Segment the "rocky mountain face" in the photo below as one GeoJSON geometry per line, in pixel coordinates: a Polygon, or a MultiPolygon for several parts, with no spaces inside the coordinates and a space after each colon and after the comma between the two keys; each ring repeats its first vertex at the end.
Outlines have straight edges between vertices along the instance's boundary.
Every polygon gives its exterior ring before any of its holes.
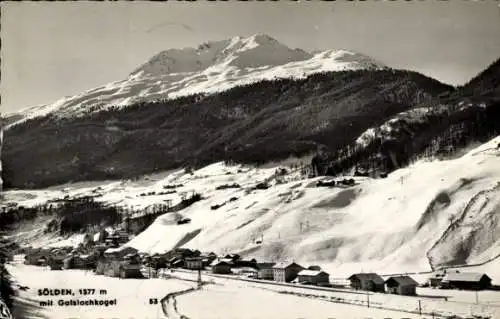
{"type": "Polygon", "coordinates": [[[74,96],[65,97],[51,104],[33,107],[17,114],[8,115],[7,121],[9,125],[33,118],[50,114],[59,118],[85,116],[91,113],[118,107],[125,107],[138,103],[202,93],[216,93],[238,86],[279,78],[301,78],[318,72],[365,69],[383,69],[385,66],[371,58],[358,53],[342,50],[330,50],[313,54],[297,49],[291,49],[265,34],[257,34],[249,37],[235,37],[231,39],[203,43],[196,48],[170,49],[157,54],[130,74],[128,78],[101,87],[95,88],[74,96]]]}

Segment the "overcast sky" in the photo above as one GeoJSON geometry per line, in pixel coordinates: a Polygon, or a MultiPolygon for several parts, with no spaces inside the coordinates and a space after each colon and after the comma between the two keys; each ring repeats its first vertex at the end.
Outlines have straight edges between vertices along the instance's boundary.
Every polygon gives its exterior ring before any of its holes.
{"type": "Polygon", "coordinates": [[[76,94],[112,81],[120,80],[156,53],[169,48],[193,46],[207,40],[219,40],[238,35],[245,36],[264,32],[290,47],[308,50],[335,49],[349,49],[369,55],[392,67],[416,70],[450,84],[463,84],[500,56],[500,7],[497,1],[432,0],[416,1],[317,2],[313,1],[294,2],[283,0],[276,2],[209,2],[200,0],[196,2],[173,1],[165,2],[7,2],[1,3],[2,73],[1,85],[2,101],[2,112],[9,112],[54,101],[64,96],[76,94]]]}

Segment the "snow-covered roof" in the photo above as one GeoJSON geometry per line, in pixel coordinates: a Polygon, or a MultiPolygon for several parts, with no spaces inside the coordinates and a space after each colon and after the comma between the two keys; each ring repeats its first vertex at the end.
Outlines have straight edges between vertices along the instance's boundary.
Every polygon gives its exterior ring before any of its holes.
{"type": "Polygon", "coordinates": [[[443,281],[447,282],[454,281],[476,282],[479,282],[485,275],[488,279],[489,277],[485,274],[481,273],[469,272],[463,272],[459,273],[449,273],[444,276],[443,281]]]}
{"type": "Polygon", "coordinates": [[[299,276],[317,276],[323,273],[328,275],[329,274],[325,272],[320,270],[311,270],[305,269],[307,270],[303,270],[298,273],[299,276]]]}
{"type": "Polygon", "coordinates": [[[108,254],[109,254],[125,252],[136,252],[138,251],[134,248],[127,246],[120,246],[122,247],[114,248],[109,248],[103,253],[108,254]]]}

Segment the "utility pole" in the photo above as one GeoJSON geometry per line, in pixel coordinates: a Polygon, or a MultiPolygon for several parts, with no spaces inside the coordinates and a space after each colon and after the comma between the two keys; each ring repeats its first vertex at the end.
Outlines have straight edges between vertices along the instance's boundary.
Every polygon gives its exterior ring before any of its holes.
{"type": "Polygon", "coordinates": [[[198,269],[198,280],[197,278],[198,284],[198,288],[200,289],[202,285],[201,273],[201,269],[198,269]]]}
{"type": "Polygon", "coordinates": [[[422,315],[421,300],[418,300],[418,307],[419,315],[422,315]]]}
{"type": "Polygon", "coordinates": [[[367,307],[369,308],[370,307],[369,292],[367,292],[367,307]]]}

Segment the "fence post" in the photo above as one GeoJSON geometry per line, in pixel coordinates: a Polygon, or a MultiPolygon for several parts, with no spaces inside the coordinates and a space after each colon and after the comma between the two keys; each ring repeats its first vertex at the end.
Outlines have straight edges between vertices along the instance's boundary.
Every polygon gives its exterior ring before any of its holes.
{"type": "Polygon", "coordinates": [[[421,300],[418,300],[418,307],[419,315],[422,315],[421,300]]]}
{"type": "Polygon", "coordinates": [[[370,305],[369,296],[369,292],[367,292],[367,306],[369,309],[370,305]]]}

